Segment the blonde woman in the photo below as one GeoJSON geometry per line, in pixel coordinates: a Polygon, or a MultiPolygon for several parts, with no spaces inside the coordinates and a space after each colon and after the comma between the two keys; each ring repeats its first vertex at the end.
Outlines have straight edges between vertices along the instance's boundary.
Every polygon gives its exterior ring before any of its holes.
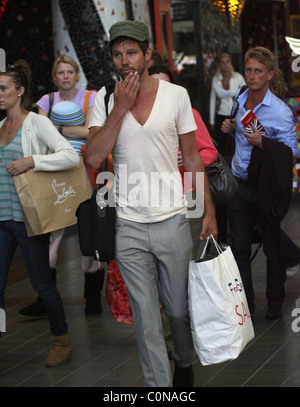
{"type": "Polygon", "coordinates": [[[219,152],[224,156],[232,156],[234,152],[231,141],[230,136],[225,134],[221,131],[221,127],[224,120],[230,116],[234,97],[242,86],[246,84],[242,75],[234,71],[232,64],[230,55],[223,53],[220,57],[217,70],[213,78],[212,82],[210,98],[210,125],[214,133],[214,138],[217,144],[219,152]]]}
{"type": "MultiPolygon", "coordinates": [[[[50,108],[53,108],[58,102],[65,101],[70,101],[76,103],[83,111],[84,107],[84,100],[89,91],[81,88],[76,88],[76,84],[79,76],[79,67],[76,61],[68,55],[61,55],[55,59],[52,68],[52,76],[54,83],[57,88],[57,92],[53,92],[53,99],[52,106],[50,106],[50,94],[45,95],[36,103],[38,107],[38,113],[47,116],[51,116],[50,108]]],[[[70,140],[86,140],[88,135],[88,128],[93,105],[96,94],[96,92],[92,91],[89,96],[88,107],[85,117],[84,125],[56,126],[64,137],[70,140]]]]}

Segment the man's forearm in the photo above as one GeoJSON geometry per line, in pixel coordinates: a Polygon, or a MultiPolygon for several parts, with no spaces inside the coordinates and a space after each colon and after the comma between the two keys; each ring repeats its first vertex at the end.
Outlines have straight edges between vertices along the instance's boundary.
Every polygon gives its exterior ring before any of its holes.
{"type": "Polygon", "coordinates": [[[114,109],[113,109],[106,122],[103,127],[93,127],[91,128],[87,139],[86,150],[85,149],[86,154],[87,162],[90,167],[95,169],[100,168],[101,164],[107,157],[111,152],[115,144],[121,127],[125,112],[123,113],[114,109]]]}
{"type": "Polygon", "coordinates": [[[217,227],[215,215],[215,210],[210,190],[209,183],[202,160],[201,159],[200,164],[197,160],[193,163],[192,161],[188,167],[187,171],[191,171],[194,175],[192,178],[192,183],[193,187],[196,191],[197,199],[198,197],[199,202],[203,202],[205,215],[203,219],[202,230],[200,235],[200,239],[206,238],[210,234],[217,235],[217,227]],[[203,179],[204,183],[200,182],[197,183],[197,173],[203,173],[204,177],[203,179]]]}
{"type": "Polygon", "coordinates": [[[92,127],[87,140],[86,151],[87,163],[94,169],[100,168],[101,164],[111,152],[116,142],[126,112],[130,110],[136,100],[139,89],[139,76],[137,70],[135,72],[128,74],[120,86],[118,81],[116,81],[114,92],[114,106],[103,127],[92,127]]]}

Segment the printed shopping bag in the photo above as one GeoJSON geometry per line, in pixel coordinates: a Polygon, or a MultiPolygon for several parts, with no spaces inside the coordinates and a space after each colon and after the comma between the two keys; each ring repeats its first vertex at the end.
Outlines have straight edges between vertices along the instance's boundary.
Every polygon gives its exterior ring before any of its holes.
{"type": "Polygon", "coordinates": [[[79,166],[68,170],[52,172],[38,171],[32,171],[13,177],[14,183],[19,197],[23,212],[25,225],[28,236],[38,235],[50,232],[75,224],[77,220],[75,213],[77,208],[80,203],[90,197],[91,193],[91,188],[86,173],[82,159],[79,166]]]}
{"type": "Polygon", "coordinates": [[[238,268],[230,247],[228,245],[223,251],[212,236],[210,236],[214,243],[217,253],[215,257],[209,256],[207,261],[205,256],[209,239],[207,241],[199,261],[190,262],[188,291],[190,320],[193,340],[196,352],[202,364],[207,365],[214,364],[236,359],[245,347],[254,337],[254,331],[242,282],[238,268]]]}

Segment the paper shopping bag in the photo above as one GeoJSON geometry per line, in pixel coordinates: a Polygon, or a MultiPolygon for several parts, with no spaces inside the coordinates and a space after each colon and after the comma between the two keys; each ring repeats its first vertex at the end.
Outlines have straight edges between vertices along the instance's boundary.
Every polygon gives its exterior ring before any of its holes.
{"type": "Polygon", "coordinates": [[[195,350],[202,364],[207,365],[214,364],[236,359],[245,347],[254,337],[254,332],[243,285],[238,268],[230,247],[228,246],[223,251],[211,235],[217,250],[217,255],[213,258],[205,261],[205,256],[208,240],[203,251],[200,261],[196,261],[190,262],[188,291],[189,301],[189,310],[192,334],[195,350]]]}
{"type": "Polygon", "coordinates": [[[90,197],[91,193],[91,189],[82,159],[80,159],[80,166],[67,170],[54,172],[47,172],[43,171],[35,172],[33,171],[13,177],[14,182],[20,201],[24,217],[25,226],[28,236],[40,235],[50,232],[75,224],[77,220],[75,213],[77,208],[80,203],[90,197]]]}

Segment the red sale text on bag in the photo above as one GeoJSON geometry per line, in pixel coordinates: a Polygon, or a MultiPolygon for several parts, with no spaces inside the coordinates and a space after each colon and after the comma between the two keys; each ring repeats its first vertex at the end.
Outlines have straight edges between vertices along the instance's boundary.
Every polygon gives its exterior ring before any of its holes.
{"type": "MultiPolygon", "coordinates": [[[[239,325],[243,325],[249,318],[251,318],[247,305],[246,303],[246,305],[242,302],[240,304],[235,305],[235,310],[236,314],[240,317],[240,321],[238,323],[239,325]]],[[[228,283],[228,287],[229,287],[232,293],[237,293],[242,292],[244,288],[243,283],[238,280],[236,277],[233,284],[232,282],[228,283]]]]}
{"type": "Polygon", "coordinates": [[[251,318],[250,314],[248,310],[248,308],[242,301],[240,305],[237,304],[235,307],[236,314],[240,317],[240,321],[238,323],[239,325],[243,325],[247,320],[251,318]]]}

